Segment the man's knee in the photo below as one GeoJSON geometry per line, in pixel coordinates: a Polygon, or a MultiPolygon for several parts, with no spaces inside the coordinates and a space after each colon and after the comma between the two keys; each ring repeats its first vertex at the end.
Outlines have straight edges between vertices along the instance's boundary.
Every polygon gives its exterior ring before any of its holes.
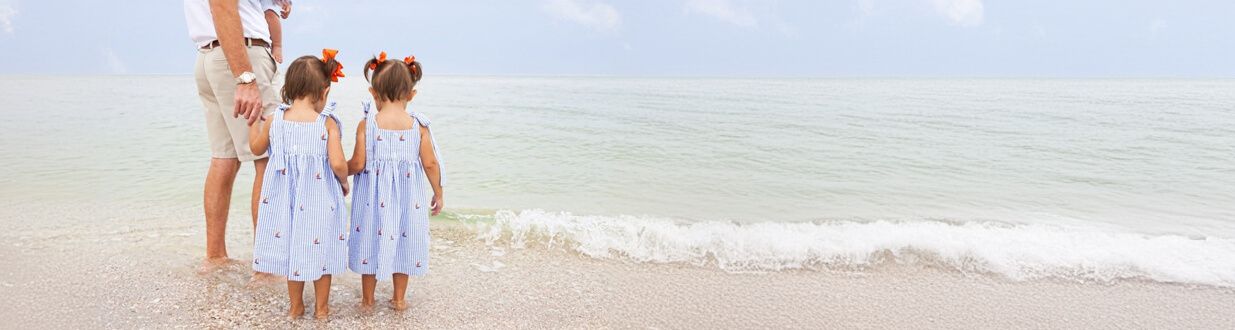
{"type": "Polygon", "coordinates": [[[228,172],[233,174],[239,170],[240,165],[240,161],[236,158],[212,158],[210,165],[210,171],[219,171],[228,172]]]}

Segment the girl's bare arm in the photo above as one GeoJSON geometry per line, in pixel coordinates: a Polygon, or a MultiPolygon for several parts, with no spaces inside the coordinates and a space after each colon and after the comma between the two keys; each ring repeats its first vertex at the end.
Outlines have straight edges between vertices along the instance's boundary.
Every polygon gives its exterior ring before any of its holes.
{"type": "Polygon", "coordinates": [[[348,171],[348,175],[354,175],[360,173],[364,168],[366,164],[366,160],[367,156],[365,146],[366,148],[366,125],[365,121],[361,121],[358,125],[356,132],[356,141],[354,151],[351,158],[347,163],[348,171]]]}
{"type": "Polygon", "coordinates": [[[264,120],[249,126],[249,141],[251,152],[255,155],[262,155],[269,149],[269,135],[268,133],[272,122],[268,115],[264,120]]]}
{"type": "Polygon", "coordinates": [[[344,157],[339,127],[334,120],[327,120],[326,125],[328,137],[327,148],[329,162],[332,170],[342,187],[345,195],[349,192],[350,188],[347,181],[348,171],[348,166],[344,157]]]}
{"type": "Polygon", "coordinates": [[[441,177],[440,166],[435,151],[435,146],[433,143],[432,138],[427,127],[420,126],[421,143],[420,146],[420,154],[422,166],[432,188],[434,195],[430,205],[432,209],[432,215],[438,215],[443,207],[443,190],[441,184],[441,177]]]}

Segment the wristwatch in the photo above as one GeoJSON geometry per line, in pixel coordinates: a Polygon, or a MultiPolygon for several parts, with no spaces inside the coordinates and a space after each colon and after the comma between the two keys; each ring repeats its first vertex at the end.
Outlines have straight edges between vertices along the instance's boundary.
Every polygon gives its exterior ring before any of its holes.
{"type": "Polygon", "coordinates": [[[257,79],[254,73],[246,71],[240,74],[235,80],[237,84],[248,84],[252,83],[257,79]]]}

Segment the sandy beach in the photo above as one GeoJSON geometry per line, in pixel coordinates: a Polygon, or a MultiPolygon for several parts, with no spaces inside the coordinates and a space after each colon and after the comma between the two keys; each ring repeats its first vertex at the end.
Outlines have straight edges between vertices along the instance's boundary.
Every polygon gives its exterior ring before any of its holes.
{"type": "MultiPolygon", "coordinates": [[[[728,273],[711,267],[679,264],[644,264],[615,259],[592,259],[562,246],[547,248],[539,244],[516,250],[500,241],[488,246],[473,226],[455,221],[435,221],[432,274],[412,281],[412,309],[396,313],[382,305],[370,314],[357,309],[360,279],[354,273],[336,278],[332,290],[332,313],[328,321],[287,320],[284,286],[250,286],[251,268],[243,261],[207,274],[197,274],[203,229],[195,210],[151,211],[136,215],[107,205],[81,205],[71,208],[24,203],[5,207],[2,216],[16,227],[1,234],[0,263],[6,265],[0,277],[0,316],[15,328],[136,328],[155,327],[206,328],[315,326],[362,328],[415,327],[432,328],[978,328],[1235,328],[1235,293],[1234,289],[1126,280],[1106,283],[1053,280],[1013,281],[997,276],[921,266],[892,264],[851,271],[794,271],[759,273],[728,273]]],[[[247,219],[233,215],[229,230],[231,256],[241,261],[251,254],[247,219]]],[[[379,286],[378,299],[389,295],[389,286],[379,286]]]]}

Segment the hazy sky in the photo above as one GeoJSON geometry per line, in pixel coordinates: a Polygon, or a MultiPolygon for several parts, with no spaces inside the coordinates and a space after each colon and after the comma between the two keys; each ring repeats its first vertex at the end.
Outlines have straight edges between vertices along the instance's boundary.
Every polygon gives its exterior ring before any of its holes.
{"type": "MultiPolygon", "coordinates": [[[[398,56],[413,50],[430,73],[547,75],[778,76],[1201,76],[1235,77],[1235,1],[1229,0],[743,0],[491,0],[461,1],[296,0],[293,15],[285,24],[288,57],[319,52],[322,47],[339,48],[348,70],[358,69],[363,58],[384,49],[398,56]]],[[[103,74],[190,73],[196,53],[185,28],[182,0],[84,1],[0,0],[0,74],[103,74]]]]}

